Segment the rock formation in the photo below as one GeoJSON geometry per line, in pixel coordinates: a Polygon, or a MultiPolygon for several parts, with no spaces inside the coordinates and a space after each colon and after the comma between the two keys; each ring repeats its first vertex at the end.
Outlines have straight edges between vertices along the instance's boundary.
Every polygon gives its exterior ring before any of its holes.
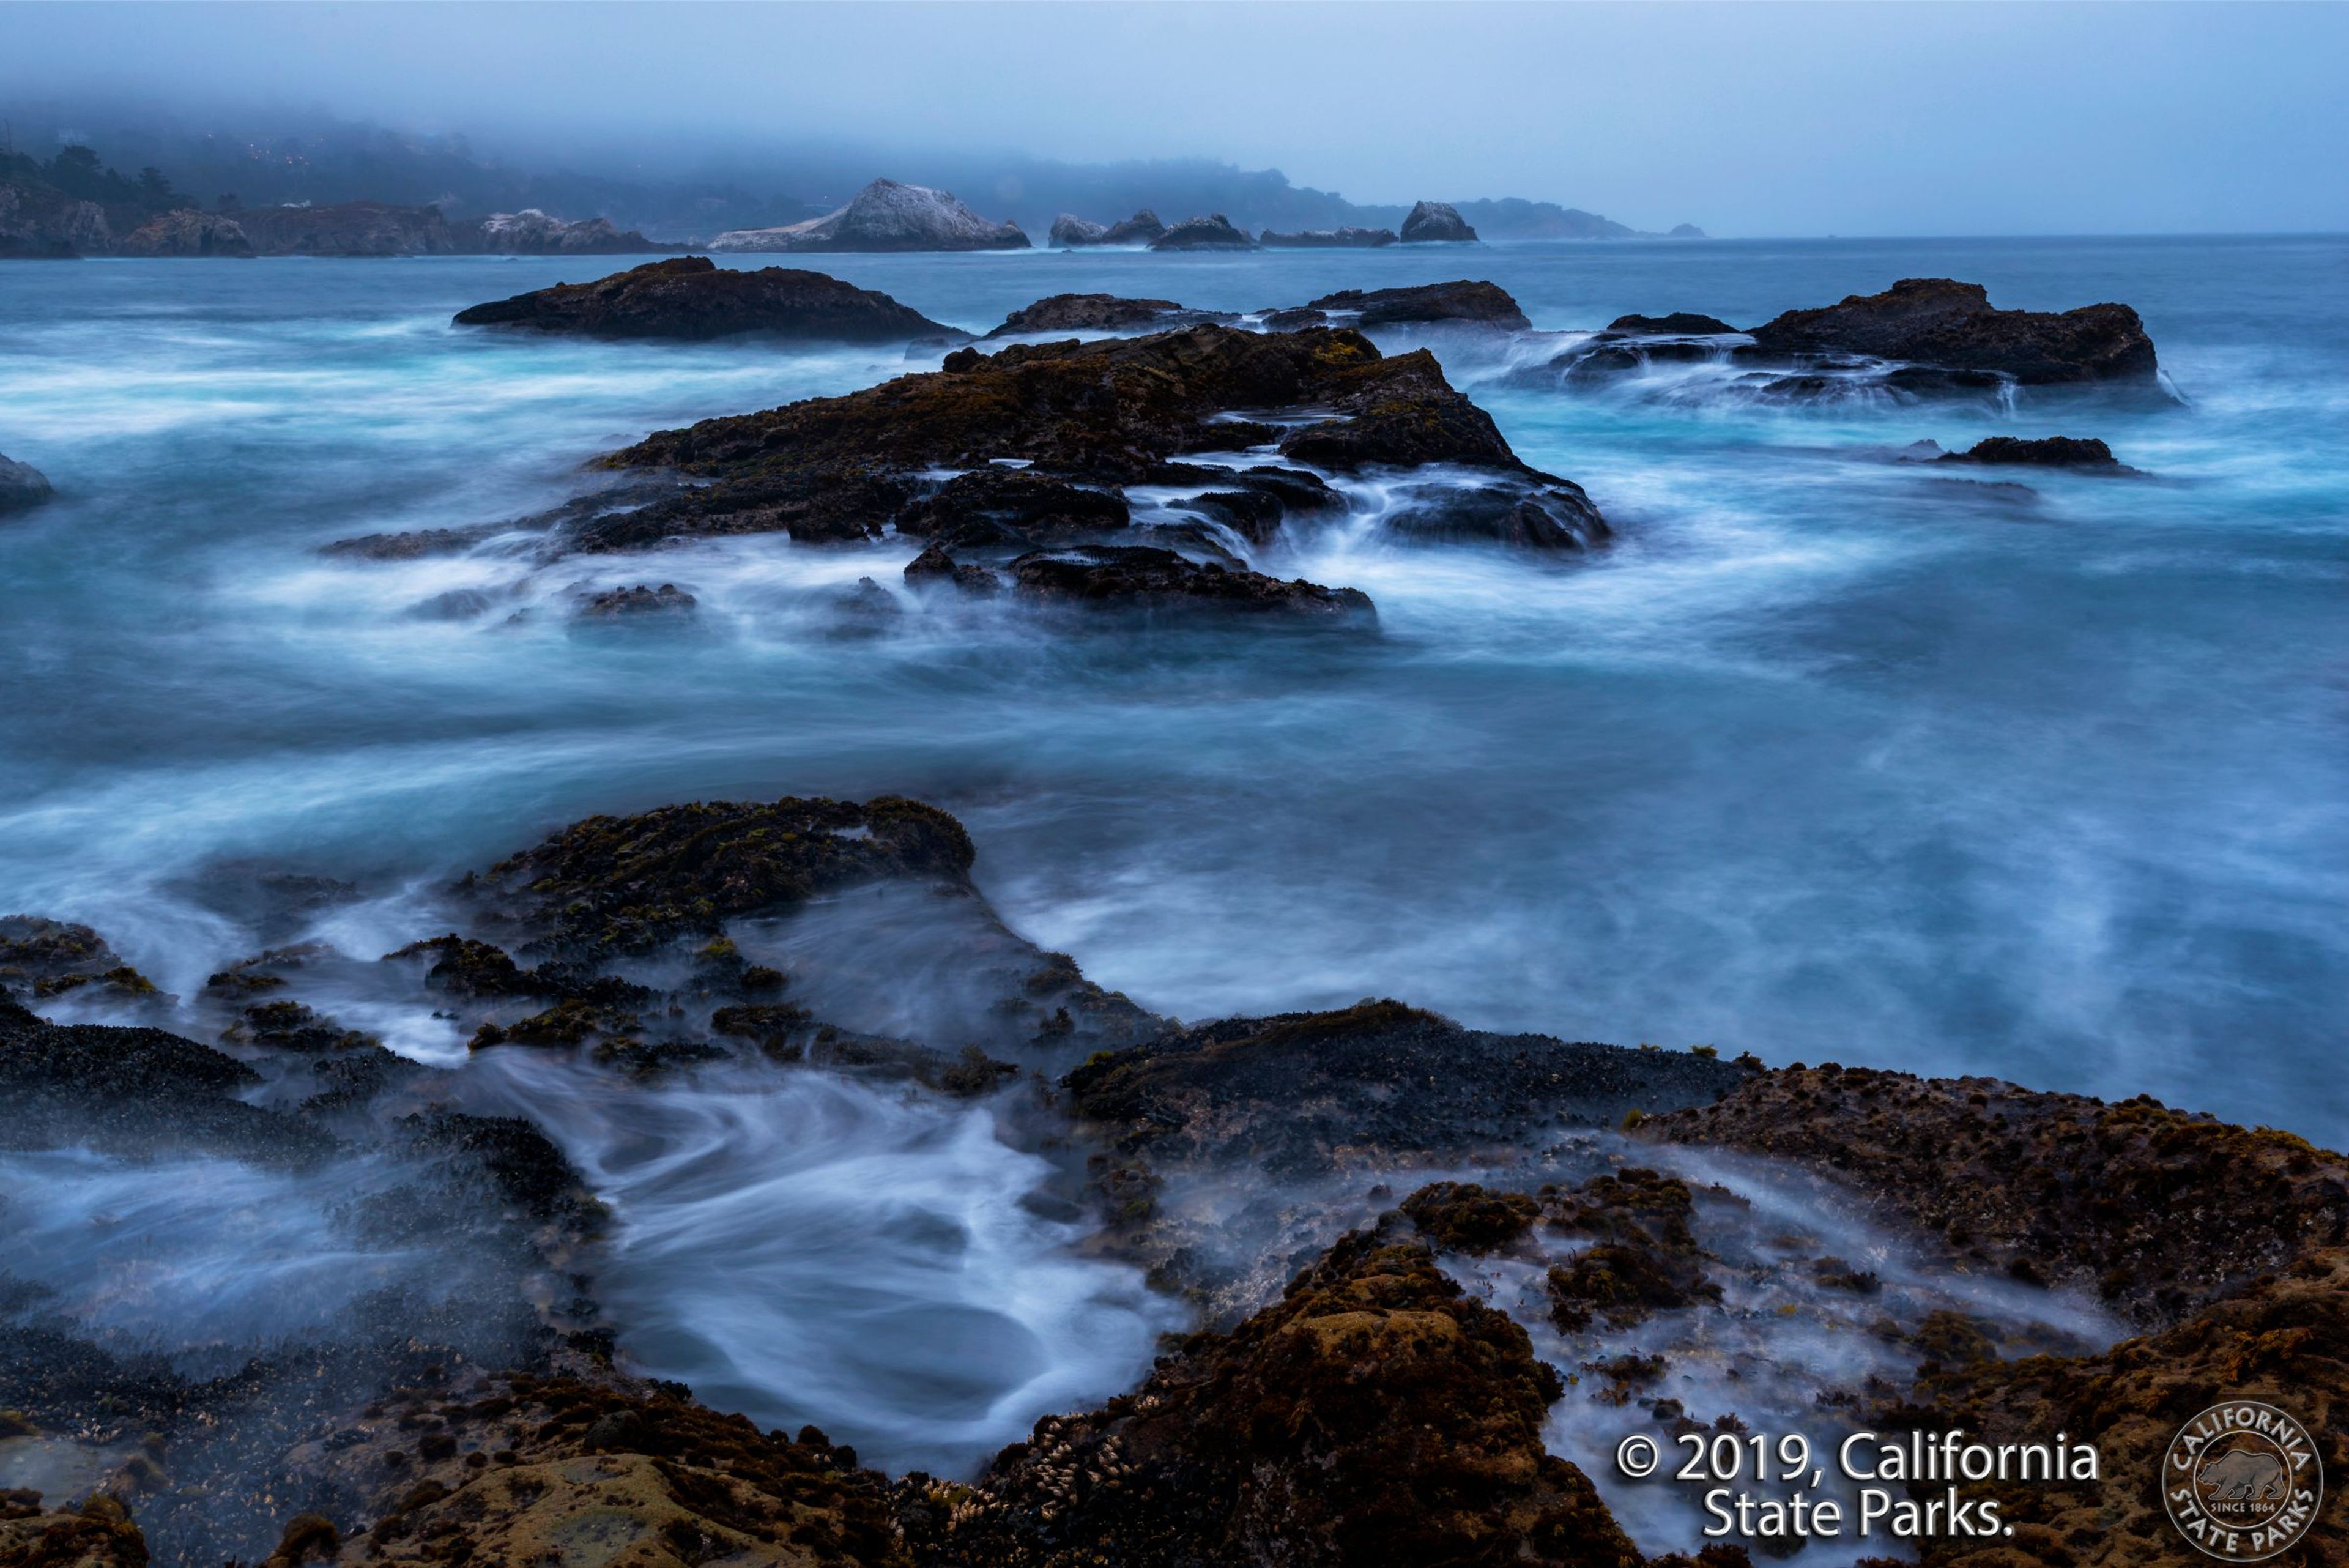
{"type": "Polygon", "coordinates": [[[2114,475],[2132,474],[2139,472],[2118,462],[2106,441],[2092,438],[2050,437],[2033,439],[2002,436],[1986,438],[1966,451],[1943,452],[1937,461],[1943,462],[2060,468],[2114,475]]]}
{"type": "Polygon", "coordinates": [[[1258,244],[1268,248],[1373,248],[1397,244],[1397,234],[1389,229],[1346,226],[1341,228],[1284,233],[1267,230],[1258,236],[1258,244]]]}
{"type": "Polygon", "coordinates": [[[491,254],[639,254],[664,249],[636,231],[620,232],[608,219],[598,217],[577,222],[564,222],[533,207],[518,213],[493,213],[470,227],[478,237],[477,248],[491,254]]]}
{"type": "Polygon", "coordinates": [[[1422,201],[1416,203],[1404,221],[1401,235],[1403,243],[1475,243],[1478,238],[1476,231],[1467,223],[1454,207],[1445,203],[1422,201]]]}
{"type": "Polygon", "coordinates": [[[1857,354],[1947,369],[1990,371],[2025,386],[2093,382],[2154,384],[2158,368],[2155,349],[2136,311],[2121,304],[2097,304],[2058,313],[1993,308],[1982,286],[1943,279],[1903,279],[1881,294],[1849,296],[1836,306],[1787,312],[1752,330],[1754,347],[1764,354],[1857,354]]]}
{"type": "Polygon", "coordinates": [[[1266,324],[1278,330],[1305,326],[1340,324],[1368,327],[1456,322],[1508,330],[1526,330],[1531,324],[1513,297],[1490,281],[1460,281],[1368,291],[1350,289],[1319,297],[1305,306],[1266,313],[1266,324]]]}
{"type": "Polygon", "coordinates": [[[437,208],[403,206],[378,202],[359,201],[326,206],[286,206],[249,208],[237,213],[237,220],[260,254],[349,255],[451,254],[464,247],[437,208]]]}
{"type": "Polygon", "coordinates": [[[1147,244],[1165,232],[1165,226],[1154,212],[1144,208],[1128,218],[1106,226],[1066,213],[1060,214],[1050,229],[1050,241],[1054,245],[1065,248],[1094,246],[1128,246],[1147,244]]]}
{"type": "Polygon", "coordinates": [[[874,290],[862,289],[817,272],[771,267],[753,271],[721,268],[707,257],[688,256],[650,263],[586,284],[564,284],[465,309],[454,317],[455,324],[605,337],[700,340],[755,333],[806,341],[891,342],[923,337],[964,336],[874,290]]]}
{"type": "Polygon", "coordinates": [[[1221,213],[1186,219],[1168,228],[1149,242],[1149,248],[1155,251],[1254,250],[1257,244],[1221,213]]]}
{"type": "Polygon", "coordinates": [[[52,486],[45,475],[29,464],[9,459],[0,453],[0,514],[30,508],[49,500],[53,493],[52,486]]]}
{"type": "Polygon", "coordinates": [[[728,232],[710,242],[710,250],[725,252],[914,252],[1028,248],[1030,239],[1013,223],[988,223],[949,192],[879,179],[865,187],[846,204],[823,217],[781,227],[728,232]]]}
{"type": "Polygon", "coordinates": [[[123,238],[119,249],[123,255],[149,257],[250,257],[256,254],[243,228],[233,218],[189,209],[182,209],[157,215],[123,238]]]}
{"type": "MultiPolygon", "coordinates": [[[[1314,328],[1272,336],[1209,325],[1133,338],[1015,345],[988,356],[968,348],[948,356],[942,370],[903,377],[863,391],[660,433],[606,460],[616,469],[672,471],[712,483],[630,509],[583,515],[563,526],[561,546],[601,552],[645,547],[672,537],[779,531],[807,543],[864,543],[894,521],[901,532],[938,533],[923,503],[941,491],[938,470],[975,471],[1006,461],[1024,465],[1020,480],[985,479],[993,491],[1050,495],[1050,508],[1064,509],[1071,487],[1181,486],[1200,493],[1258,491],[1280,510],[1319,510],[1331,498],[1315,476],[1242,473],[1183,462],[1187,454],[1272,445],[1293,463],[1339,472],[1448,465],[1466,481],[1429,479],[1397,528],[1407,531],[1413,517],[1460,516],[1464,532],[1498,504],[1524,504],[1553,520],[1537,542],[1543,547],[1574,549],[1606,538],[1606,525],[1578,487],[1520,463],[1485,414],[1451,387],[1425,351],[1387,358],[1357,331],[1314,328]],[[1275,428],[1233,412],[1309,411],[1309,421],[1275,428]]],[[[1001,523],[994,542],[1007,548],[1048,542],[1001,523]]],[[[1055,535],[1050,543],[1162,544],[1096,535],[1084,541],[1055,535]]],[[[1523,518],[1506,523],[1509,538],[1528,536],[1523,518]]],[[[1015,498],[1006,517],[1031,505],[1015,498]]],[[[983,543],[962,534],[954,545],[983,543]]]]}
{"type": "Polygon", "coordinates": [[[1209,322],[1228,322],[1237,318],[1231,314],[1191,309],[1170,300],[1124,298],[1105,294],[1068,294],[1050,296],[1011,313],[1004,322],[985,335],[989,338],[1023,334],[1071,331],[1162,330],[1209,322]]]}
{"type": "Polygon", "coordinates": [[[103,208],[96,202],[73,199],[42,182],[30,181],[0,181],[0,259],[72,259],[86,254],[104,254],[113,249],[114,238],[103,208]]]}

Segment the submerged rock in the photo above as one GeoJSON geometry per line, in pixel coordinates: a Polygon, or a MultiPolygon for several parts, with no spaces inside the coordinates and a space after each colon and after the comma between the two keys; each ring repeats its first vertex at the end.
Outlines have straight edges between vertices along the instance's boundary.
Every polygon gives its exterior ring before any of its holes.
{"type": "Polygon", "coordinates": [[[1256,242],[1221,213],[1188,218],[1163,231],[1148,242],[1150,250],[1158,251],[1248,250],[1258,248],[1256,242]]]}
{"type": "Polygon", "coordinates": [[[2001,436],[1986,438],[1966,451],[1941,453],[1937,461],[1944,462],[2063,468],[2110,474],[2133,474],[2139,472],[2117,462],[2106,441],[2091,438],[2052,437],[2031,439],[2001,436]]]}
{"type": "Polygon", "coordinates": [[[1755,347],[1764,353],[1859,354],[1949,370],[1993,371],[2023,386],[2098,382],[2154,384],[2158,369],[2155,348],[2136,312],[2125,305],[2101,303],[2058,313],[1993,308],[1982,286],[1943,279],[1903,279],[1881,294],[1848,296],[1835,306],[1789,311],[1751,330],[1755,347]]]}
{"type": "Polygon", "coordinates": [[[227,216],[187,209],[160,214],[123,238],[120,248],[124,255],[155,257],[202,257],[218,256],[249,258],[256,253],[241,223],[227,216]]]}
{"type": "Polygon", "coordinates": [[[707,257],[688,256],[650,263],[585,285],[564,284],[465,309],[453,317],[455,324],[608,337],[698,340],[756,333],[799,340],[889,342],[956,332],[882,295],[812,271],[771,267],[751,271],[719,267],[707,257]]]}
{"type": "Polygon", "coordinates": [[[1258,613],[1272,612],[1319,618],[1371,618],[1375,614],[1369,597],[1352,588],[1331,588],[1300,579],[1286,582],[1252,571],[1193,561],[1171,550],[1144,546],[1096,545],[1025,555],[1011,562],[1009,571],[1015,595],[1033,602],[1110,605],[1154,609],[1209,609],[1258,613]]]}
{"type": "Polygon", "coordinates": [[[1169,300],[1124,298],[1105,294],[1067,294],[1050,296],[1010,314],[1003,323],[985,335],[990,338],[1019,334],[1081,330],[1120,331],[1139,328],[1156,331],[1208,322],[1228,322],[1237,318],[1231,314],[1192,309],[1169,300]]]}
{"type": "Polygon", "coordinates": [[[710,241],[710,249],[722,252],[925,252],[1029,248],[1029,238],[1014,223],[988,223],[949,192],[878,178],[844,205],[823,217],[781,227],[728,232],[710,241]]]}
{"type": "Polygon", "coordinates": [[[1346,226],[1335,229],[1279,233],[1267,230],[1258,236],[1258,243],[1268,248],[1375,248],[1397,244],[1398,236],[1389,229],[1346,226]]]}
{"type": "Polygon", "coordinates": [[[1401,237],[1404,243],[1475,243],[1478,238],[1476,231],[1467,223],[1454,207],[1446,203],[1422,201],[1416,203],[1404,221],[1401,237]]]}
{"type": "Polygon", "coordinates": [[[0,455],[0,514],[30,508],[50,500],[54,493],[48,479],[32,465],[0,455]]]}
{"type": "Polygon", "coordinates": [[[586,618],[613,618],[656,615],[676,615],[691,613],[698,603],[693,595],[671,584],[664,583],[656,587],[642,584],[595,593],[581,607],[578,614],[586,618]]]}
{"type": "Polygon", "coordinates": [[[1049,234],[1051,244],[1065,247],[1146,245],[1165,232],[1165,225],[1151,209],[1143,209],[1126,219],[1106,226],[1063,213],[1055,221],[1049,234]]]}

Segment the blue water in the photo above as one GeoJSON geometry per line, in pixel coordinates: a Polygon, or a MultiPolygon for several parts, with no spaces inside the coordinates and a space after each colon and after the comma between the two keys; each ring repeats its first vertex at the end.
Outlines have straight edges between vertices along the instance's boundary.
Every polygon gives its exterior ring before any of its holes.
{"type": "Polygon", "coordinates": [[[767,538],[544,568],[501,553],[393,565],[321,559],[314,547],[342,535],[511,518],[570,493],[581,462],[653,428],[865,384],[909,367],[898,351],[524,342],[452,330],[460,306],[604,269],[581,258],[0,265],[0,450],[48,472],[63,499],[0,525],[0,905],[88,920],[181,993],[257,940],[205,888],[205,867],[263,859],[393,888],[480,865],[573,816],[698,796],[899,791],[939,802],[971,826],[981,884],[1019,929],[1152,1007],[1186,1018],[1395,994],[1481,1025],[2010,1078],[2116,1097],[2136,1093],[2349,1144],[2349,1095],[2335,1066],[2349,983],[2349,244],[2313,239],[1726,243],[1157,258],[1144,254],[830,257],[829,270],[974,329],[1046,293],[1096,288],[1235,309],[1293,303],[1330,288],[1475,275],[1500,282],[1544,329],[1590,328],[1626,310],[1702,309],[1742,323],[1923,274],[1982,281],[2002,306],[2131,302],[2144,314],[2182,407],[1757,410],[1709,386],[1653,382],[1586,397],[1510,386],[1495,356],[1446,342],[1446,364],[1529,461],[1582,482],[1621,532],[1617,549],[1562,570],[1472,551],[1398,551],[1342,531],[1299,544],[1278,568],[1370,591],[1384,628],[1377,639],[1051,638],[1017,622],[917,617],[878,640],[828,635],[821,594],[867,574],[894,585],[905,547],[824,553],[767,538]],[[2033,477],[2021,494],[1888,460],[1911,441],[1961,445],[1996,431],[2103,436],[2149,480],[2033,477]],[[557,612],[581,583],[678,582],[703,602],[692,629],[589,637],[557,612]],[[413,607],[460,589],[486,595],[493,614],[426,619],[413,607]]]}

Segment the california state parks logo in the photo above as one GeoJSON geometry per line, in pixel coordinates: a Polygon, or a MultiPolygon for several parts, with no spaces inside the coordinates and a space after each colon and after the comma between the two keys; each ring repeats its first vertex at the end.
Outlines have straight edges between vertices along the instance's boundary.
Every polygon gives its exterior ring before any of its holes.
{"type": "Polygon", "coordinates": [[[2161,1461],[2163,1495],[2170,1520],[2203,1552],[2227,1563],[2257,1563],[2283,1552],[2304,1537],[2314,1522],[2323,1497],[2322,1468],[2315,1443],[2300,1420],[2272,1407],[2251,1401],[2230,1401],[2203,1411],[2177,1432],[2161,1461]]]}

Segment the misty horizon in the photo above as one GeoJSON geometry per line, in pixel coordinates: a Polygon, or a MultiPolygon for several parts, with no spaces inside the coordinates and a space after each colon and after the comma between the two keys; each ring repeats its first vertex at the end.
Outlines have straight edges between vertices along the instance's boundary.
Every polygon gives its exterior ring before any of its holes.
{"type": "Polygon", "coordinates": [[[146,131],[264,139],[336,120],[413,139],[461,139],[473,155],[517,169],[647,182],[721,183],[821,208],[873,177],[961,182],[956,192],[982,212],[1037,221],[1024,173],[1218,162],[1367,207],[1514,197],[1585,210],[1650,233],[1693,223],[1715,236],[2333,232],[2349,227],[2349,176],[2305,150],[2341,142],[2349,120],[2327,78],[2349,41],[2349,13],[2323,7],[1910,6],[1866,10],[1793,5],[1620,7],[846,5],[378,6],[352,10],[238,5],[18,5],[8,7],[12,46],[0,67],[0,111],[36,151],[78,132],[117,165],[143,161],[101,143],[146,131]]]}

